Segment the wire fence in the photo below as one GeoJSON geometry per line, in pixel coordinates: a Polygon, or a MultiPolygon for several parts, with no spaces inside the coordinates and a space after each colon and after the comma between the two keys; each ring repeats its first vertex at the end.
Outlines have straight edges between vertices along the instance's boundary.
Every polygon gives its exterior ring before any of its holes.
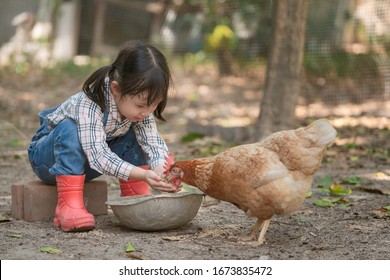
{"type": "MultiPolygon", "coordinates": [[[[221,74],[230,74],[231,64],[246,65],[254,61],[265,60],[270,49],[273,16],[271,0],[248,0],[240,1],[232,0],[210,1],[199,0],[167,1],[94,0],[64,1],[73,2],[79,6],[76,54],[90,54],[106,52],[116,48],[121,42],[132,39],[152,40],[173,54],[194,53],[217,54],[216,59],[219,64],[221,74]]],[[[310,104],[317,101],[329,106],[336,106],[342,104],[361,104],[374,101],[378,106],[371,110],[379,114],[390,114],[387,107],[383,107],[390,99],[390,0],[309,0],[304,59],[303,63],[304,69],[302,76],[301,96],[304,104],[310,104]]],[[[23,11],[37,12],[40,0],[26,1],[1,0],[0,5],[2,24],[0,30],[0,43],[5,43],[12,34],[14,27],[10,26],[11,17],[23,11]]]]}

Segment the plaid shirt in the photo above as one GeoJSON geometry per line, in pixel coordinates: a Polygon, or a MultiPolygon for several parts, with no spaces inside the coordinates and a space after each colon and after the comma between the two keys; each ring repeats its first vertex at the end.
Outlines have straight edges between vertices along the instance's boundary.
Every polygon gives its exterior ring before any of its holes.
{"type": "Polygon", "coordinates": [[[106,125],[102,124],[104,115],[98,105],[86,96],[84,92],[78,93],[68,98],[65,102],[61,104],[57,110],[46,117],[54,124],[57,124],[66,118],[72,119],[77,123],[79,139],[88,161],[91,168],[103,174],[111,175],[121,179],[127,180],[134,165],[123,160],[110,150],[106,141],[124,134],[131,128],[134,130],[137,140],[149,160],[148,164],[151,169],[164,164],[168,149],[164,141],[158,133],[156,123],[153,114],[138,122],[132,122],[126,119],[122,121],[118,110],[114,100],[109,90],[107,81],[105,89],[105,96],[108,113],[108,117],[106,125]]]}

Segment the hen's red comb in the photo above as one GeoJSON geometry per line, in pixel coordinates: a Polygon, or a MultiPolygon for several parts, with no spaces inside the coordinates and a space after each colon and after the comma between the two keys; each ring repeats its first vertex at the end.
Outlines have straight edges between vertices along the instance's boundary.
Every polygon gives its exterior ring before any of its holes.
{"type": "Polygon", "coordinates": [[[170,153],[171,154],[169,154],[165,157],[165,161],[164,166],[165,171],[169,171],[171,167],[174,163],[174,155],[170,153]]]}

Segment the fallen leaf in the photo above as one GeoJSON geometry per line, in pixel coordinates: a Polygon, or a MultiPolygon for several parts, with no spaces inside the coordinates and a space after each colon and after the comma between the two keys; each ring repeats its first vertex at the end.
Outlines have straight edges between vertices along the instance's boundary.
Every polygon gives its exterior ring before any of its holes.
{"type": "Polygon", "coordinates": [[[24,236],[21,234],[10,234],[9,237],[16,238],[21,238],[24,236]]]}
{"type": "Polygon", "coordinates": [[[386,213],[388,215],[390,215],[390,205],[388,206],[383,207],[379,209],[377,210],[379,210],[386,213]]]}
{"type": "Polygon", "coordinates": [[[336,205],[333,203],[327,198],[322,198],[324,199],[319,199],[313,202],[314,205],[321,207],[333,207],[336,205]]]}
{"type": "Polygon", "coordinates": [[[341,198],[336,198],[331,200],[332,202],[337,204],[339,206],[344,207],[348,206],[352,206],[352,205],[349,201],[349,200],[344,197],[339,197],[341,198]]]}
{"type": "Polygon", "coordinates": [[[330,193],[330,191],[329,187],[327,188],[321,188],[317,189],[317,192],[322,193],[328,193],[326,194],[330,193]]]}
{"type": "Polygon", "coordinates": [[[344,208],[351,206],[351,204],[347,203],[341,203],[336,205],[339,207],[344,208]]]}
{"type": "Polygon", "coordinates": [[[353,205],[346,199],[347,198],[341,197],[339,198],[332,199],[326,198],[319,199],[313,202],[314,205],[321,207],[333,207],[337,205],[337,206],[342,207],[348,207],[353,205]]]}
{"type": "Polygon", "coordinates": [[[300,216],[294,216],[293,219],[299,224],[312,224],[312,219],[308,217],[300,216]]]}
{"type": "Polygon", "coordinates": [[[201,133],[199,133],[193,132],[195,133],[190,133],[186,135],[181,138],[181,142],[186,143],[193,141],[196,139],[200,139],[205,137],[205,135],[201,133]]]}
{"type": "Polygon", "coordinates": [[[349,184],[356,185],[360,184],[362,180],[361,179],[360,177],[356,176],[351,176],[349,177],[343,178],[340,183],[343,184],[349,184]]]}
{"type": "Polygon", "coordinates": [[[356,156],[351,156],[349,157],[351,161],[358,161],[359,160],[359,156],[358,156],[354,155],[356,156]]]}
{"type": "Polygon", "coordinates": [[[334,159],[333,157],[326,157],[325,160],[325,162],[329,163],[333,163],[334,159]]]}
{"type": "Polygon", "coordinates": [[[376,216],[380,218],[390,218],[390,205],[388,206],[387,206],[377,209],[375,209],[372,213],[376,216]]]}
{"type": "Polygon", "coordinates": [[[325,177],[321,177],[316,180],[316,185],[319,187],[325,188],[329,188],[333,183],[333,178],[330,176],[323,176],[325,177]]]}
{"type": "Polygon", "coordinates": [[[345,146],[344,147],[348,149],[357,149],[360,147],[355,143],[347,143],[343,145],[345,146]]]}
{"type": "Polygon", "coordinates": [[[352,190],[350,189],[344,189],[341,185],[335,184],[334,184],[329,187],[331,194],[338,196],[341,195],[347,195],[352,193],[352,190]]]}
{"type": "Polygon", "coordinates": [[[42,252],[52,254],[61,254],[64,253],[60,250],[55,248],[49,247],[43,247],[39,250],[42,252]]]}
{"type": "Polygon", "coordinates": [[[127,242],[129,243],[126,243],[125,247],[125,251],[126,253],[135,252],[135,249],[132,243],[131,242],[127,242]]]}

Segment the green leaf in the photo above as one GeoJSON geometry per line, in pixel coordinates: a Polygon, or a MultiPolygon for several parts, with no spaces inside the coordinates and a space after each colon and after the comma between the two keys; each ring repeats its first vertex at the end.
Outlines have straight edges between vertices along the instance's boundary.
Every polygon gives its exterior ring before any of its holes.
{"type": "Polygon", "coordinates": [[[132,243],[131,242],[127,242],[125,246],[125,251],[126,253],[135,252],[135,249],[132,243]]]}
{"type": "Polygon", "coordinates": [[[24,236],[21,234],[10,234],[9,236],[13,238],[21,238],[24,236]]]}
{"type": "Polygon", "coordinates": [[[334,207],[335,205],[332,201],[327,198],[322,198],[324,199],[319,199],[313,202],[314,205],[321,207],[334,207]]]}
{"type": "Polygon", "coordinates": [[[181,138],[181,142],[185,143],[190,142],[196,139],[204,138],[205,136],[204,134],[200,133],[193,132],[195,133],[190,133],[186,135],[181,138]]]}
{"type": "Polygon", "coordinates": [[[55,248],[49,247],[43,247],[39,250],[42,252],[52,254],[61,254],[64,253],[60,250],[55,248]]]}
{"type": "Polygon", "coordinates": [[[355,143],[346,143],[344,146],[345,148],[350,149],[357,149],[359,146],[355,143]]]}
{"type": "Polygon", "coordinates": [[[333,157],[326,157],[325,160],[325,162],[329,163],[333,163],[334,159],[333,157]]]}
{"type": "Polygon", "coordinates": [[[298,223],[301,224],[311,224],[312,220],[308,217],[300,216],[296,216],[292,218],[298,223]]]}
{"type": "Polygon", "coordinates": [[[305,198],[310,198],[311,196],[312,198],[313,192],[309,191],[311,192],[306,193],[305,198]]]}
{"type": "Polygon", "coordinates": [[[337,202],[337,206],[342,207],[348,207],[353,205],[349,202],[349,200],[344,197],[340,198],[339,199],[337,202]]]}
{"type": "Polygon", "coordinates": [[[348,158],[352,161],[358,161],[359,160],[359,156],[353,155],[355,156],[351,156],[348,158]]]}
{"type": "Polygon", "coordinates": [[[347,199],[343,197],[338,197],[340,198],[331,199],[331,200],[328,198],[323,198],[315,201],[313,204],[320,207],[333,207],[337,205],[337,206],[344,207],[352,206],[352,205],[347,199]]]}
{"type": "Polygon", "coordinates": [[[329,188],[333,183],[333,178],[330,176],[323,176],[325,177],[321,177],[316,180],[316,183],[318,187],[329,188]]]}
{"type": "Polygon", "coordinates": [[[385,210],[382,212],[384,212],[388,215],[390,215],[390,205],[388,206],[386,206],[381,209],[385,210]]]}
{"type": "Polygon", "coordinates": [[[351,206],[351,204],[347,203],[341,203],[336,206],[338,206],[342,208],[345,208],[351,206]]]}
{"type": "Polygon", "coordinates": [[[326,194],[330,193],[330,189],[328,188],[319,188],[318,191],[320,193],[328,193],[326,194]]]}
{"type": "Polygon", "coordinates": [[[361,179],[360,177],[356,176],[349,176],[351,177],[347,177],[341,180],[341,184],[350,184],[355,185],[360,184],[362,180],[361,179]]]}
{"type": "Polygon", "coordinates": [[[338,198],[334,198],[330,201],[332,202],[335,203],[342,203],[349,202],[348,200],[343,197],[339,197],[338,198]]]}
{"type": "Polygon", "coordinates": [[[353,193],[351,189],[345,189],[340,185],[336,184],[332,184],[334,185],[331,185],[329,189],[330,189],[331,194],[338,196],[341,195],[345,195],[353,193]]]}

